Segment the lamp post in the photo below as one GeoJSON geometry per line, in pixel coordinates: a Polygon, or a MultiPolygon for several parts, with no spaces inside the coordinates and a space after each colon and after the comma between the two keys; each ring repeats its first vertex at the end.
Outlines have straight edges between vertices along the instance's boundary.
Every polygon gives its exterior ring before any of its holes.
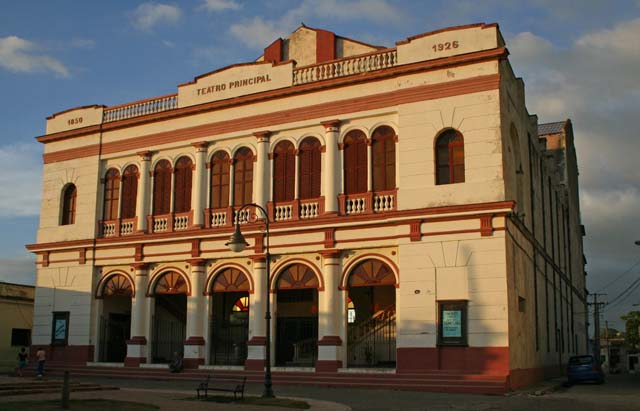
{"type": "MultiPolygon", "coordinates": [[[[235,229],[229,240],[226,244],[232,252],[241,252],[249,245],[242,234],[240,228],[240,216],[242,211],[250,207],[254,207],[263,213],[266,227],[266,273],[267,279],[266,286],[266,305],[265,320],[266,324],[265,369],[264,390],[262,396],[264,398],[275,398],[272,388],[271,371],[271,324],[270,295],[270,263],[269,240],[269,219],[267,211],[262,207],[255,203],[250,203],[242,206],[236,213],[235,229]]],[[[257,212],[254,217],[258,219],[257,212]]]]}

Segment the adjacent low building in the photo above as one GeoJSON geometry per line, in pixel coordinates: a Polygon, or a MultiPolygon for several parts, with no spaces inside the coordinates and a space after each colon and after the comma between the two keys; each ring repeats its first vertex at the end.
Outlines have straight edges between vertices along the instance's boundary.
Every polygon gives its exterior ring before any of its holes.
{"type": "Polygon", "coordinates": [[[0,367],[6,367],[12,369],[17,367],[18,357],[18,352],[23,348],[28,348],[31,343],[31,334],[33,314],[35,287],[26,285],[0,282],[0,367]]]}
{"type": "Polygon", "coordinates": [[[504,41],[496,24],[477,24],[443,29],[410,37],[387,49],[305,26],[267,46],[259,60],[225,67],[177,86],[177,93],[113,107],[87,106],[59,112],[47,119],[46,133],[36,139],[45,145],[42,204],[37,241],[27,248],[37,255],[37,283],[33,346],[46,346],[53,361],[122,363],[129,367],[168,362],[174,352],[184,353],[186,367],[222,366],[228,369],[263,369],[265,362],[265,296],[272,297],[272,365],[328,373],[360,368],[367,373],[383,367],[397,374],[446,371],[504,376],[509,387],[519,387],[559,371],[570,355],[586,352],[586,297],[576,158],[570,121],[541,126],[525,107],[524,82],[513,74],[504,41]],[[224,246],[238,221],[250,245],[238,255],[224,246]],[[261,214],[254,208],[239,209],[252,202],[267,209],[271,234],[267,237],[261,214]]]}

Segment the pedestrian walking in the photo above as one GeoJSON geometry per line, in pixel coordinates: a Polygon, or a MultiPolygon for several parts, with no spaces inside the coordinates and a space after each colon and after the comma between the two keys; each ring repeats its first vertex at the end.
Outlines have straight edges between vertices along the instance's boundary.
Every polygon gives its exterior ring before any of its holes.
{"type": "Polygon", "coordinates": [[[26,366],[27,364],[28,354],[26,351],[25,347],[22,347],[19,353],[18,354],[18,361],[19,359],[17,372],[20,377],[24,376],[23,375],[23,370],[26,366]]]}
{"type": "Polygon", "coordinates": [[[42,377],[44,374],[44,369],[46,357],[46,354],[43,348],[39,348],[37,352],[36,353],[36,357],[38,362],[37,375],[38,377],[42,377]]]}

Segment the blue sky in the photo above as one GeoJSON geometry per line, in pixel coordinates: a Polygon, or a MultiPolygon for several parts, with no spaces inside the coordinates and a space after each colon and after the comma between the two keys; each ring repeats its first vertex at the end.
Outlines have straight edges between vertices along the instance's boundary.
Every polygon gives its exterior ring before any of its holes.
{"type": "MultiPolygon", "coordinates": [[[[0,280],[34,283],[33,257],[26,252],[23,245],[34,242],[38,221],[42,147],[32,138],[44,133],[46,116],[72,107],[93,104],[113,105],[177,91],[176,86],[198,75],[231,64],[254,60],[266,45],[294,30],[301,22],[359,40],[387,46],[412,35],[449,26],[479,22],[498,22],[507,42],[515,72],[525,80],[529,112],[538,114],[541,122],[573,119],[579,161],[583,220],[587,228],[586,249],[589,289],[597,292],[616,278],[621,278],[603,290],[612,299],[640,277],[640,265],[627,270],[640,260],[640,248],[632,244],[640,238],[640,177],[636,160],[640,147],[636,121],[640,99],[640,0],[616,1],[585,0],[579,1],[547,0],[514,1],[506,0],[430,1],[388,0],[287,0],[247,1],[240,0],[138,1],[69,1],[24,0],[5,3],[0,18],[0,139],[0,160],[6,165],[0,184],[0,280]]],[[[619,326],[618,316],[640,301],[640,288],[616,306],[607,310],[606,317],[619,326]]]]}

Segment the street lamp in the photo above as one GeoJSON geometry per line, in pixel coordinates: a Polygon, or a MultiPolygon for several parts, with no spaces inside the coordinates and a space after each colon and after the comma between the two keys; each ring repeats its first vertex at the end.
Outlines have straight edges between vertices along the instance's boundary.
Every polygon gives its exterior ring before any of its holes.
{"type": "MultiPolygon", "coordinates": [[[[266,311],[265,315],[266,327],[266,342],[264,391],[262,395],[263,398],[275,398],[272,388],[271,371],[271,330],[270,291],[270,263],[269,240],[269,220],[267,211],[259,205],[254,203],[250,203],[242,206],[235,215],[235,229],[229,240],[226,244],[232,252],[241,252],[249,245],[242,234],[240,228],[241,212],[250,207],[260,210],[264,216],[266,228],[266,274],[267,278],[266,297],[266,311]]],[[[253,215],[258,219],[257,213],[253,215]]]]}

